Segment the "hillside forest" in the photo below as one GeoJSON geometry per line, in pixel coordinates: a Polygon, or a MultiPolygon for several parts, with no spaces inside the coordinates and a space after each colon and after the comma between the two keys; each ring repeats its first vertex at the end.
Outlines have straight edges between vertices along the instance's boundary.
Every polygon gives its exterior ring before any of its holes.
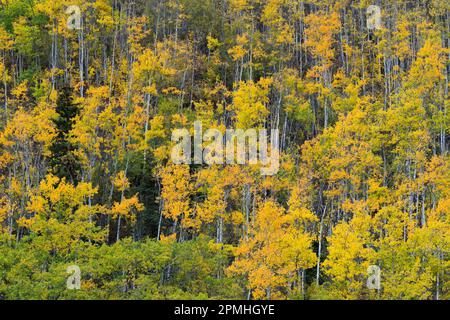
{"type": "Polygon", "coordinates": [[[385,299],[446,300],[450,298],[450,112],[449,108],[450,2],[443,0],[0,0],[0,299],[385,299]],[[176,164],[171,161],[172,132],[183,127],[192,133],[194,121],[224,132],[227,128],[279,130],[280,167],[275,175],[261,175],[260,164],[176,164]],[[381,8],[380,26],[369,27],[367,9],[371,5],[381,8]],[[380,270],[380,286],[374,289],[367,285],[369,269],[375,266],[380,270]],[[73,290],[66,285],[74,265],[80,270],[80,287],[73,290]]]}

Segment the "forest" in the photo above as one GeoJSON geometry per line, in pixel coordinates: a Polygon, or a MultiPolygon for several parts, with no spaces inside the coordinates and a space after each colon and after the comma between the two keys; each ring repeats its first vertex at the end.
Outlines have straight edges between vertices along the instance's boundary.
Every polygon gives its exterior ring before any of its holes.
{"type": "Polygon", "coordinates": [[[0,0],[0,300],[110,299],[395,300],[450,300],[450,107],[449,94],[450,58],[450,1],[443,0],[0,0]],[[171,159],[174,130],[185,128],[192,134],[195,121],[224,133],[229,128],[279,130],[279,170],[273,175],[261,175],[261,164],[175,164],[171,159]],[[378,270],[378,287],[369,286],[370,270],[378,270]],[[73,276],[78,276],[78,286],[68,285],[73,276]],[[369,6],[381,9],[370,13],[369,6]]]}

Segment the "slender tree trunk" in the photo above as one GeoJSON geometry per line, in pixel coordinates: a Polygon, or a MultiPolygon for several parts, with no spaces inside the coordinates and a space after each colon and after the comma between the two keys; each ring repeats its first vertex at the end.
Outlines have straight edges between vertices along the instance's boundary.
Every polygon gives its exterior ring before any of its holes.
{"type": "Polygon", "coordinates": [[[323,229],[324,219],[326,212],[327,207],[325,206],[321,217],[319,230],[318,249],[318,253],[316,271],[316,285],[319,285],[320,270],[320,266],[322,249],[322,241],[323,229]]]}

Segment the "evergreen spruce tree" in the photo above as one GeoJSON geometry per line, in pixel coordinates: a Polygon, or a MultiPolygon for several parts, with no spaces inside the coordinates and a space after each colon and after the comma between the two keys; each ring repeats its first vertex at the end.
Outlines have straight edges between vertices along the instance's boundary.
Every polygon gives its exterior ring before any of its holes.
{"type": "Polygon", "coordinates": [[[73,152],[75,150],[75,146],[68,141],[68,135],[74,123],[74,119],[79,112],[79,109],[77,105],[73,103],[72,90],[69,86],[64,86],[60,92],[57,101],[56,111],[58,115],[57,118],[53,120],[57,131],[57,135],[53,143],[50,148],[51,152],[51,155],[49,159],[49,164],[53,173],[60,178],[65,178],[73,183],[78,181],[78,176],[80,169],[79,161],[73,152]]]}

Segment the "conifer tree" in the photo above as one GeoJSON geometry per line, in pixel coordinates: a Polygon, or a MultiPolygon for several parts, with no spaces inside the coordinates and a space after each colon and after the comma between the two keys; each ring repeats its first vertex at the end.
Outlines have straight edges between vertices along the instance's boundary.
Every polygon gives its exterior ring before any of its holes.
{"type": "Polygon", "coordinates": [[[56,103],[56,111],[57,115],[53,121],[56,128],[56,136],[50,148],[51,154],[49,157],[49,165],[53,173],[60,178],[66,177],[65,178],[75,184],[79,179],[79,173],[80,167],[78,159],[74,153],[75,147],[68,139],[76,117],[79,113],[78,105],[73,102],[72,90],[69,86],[64,86],[59,93],[56,103]]]}

